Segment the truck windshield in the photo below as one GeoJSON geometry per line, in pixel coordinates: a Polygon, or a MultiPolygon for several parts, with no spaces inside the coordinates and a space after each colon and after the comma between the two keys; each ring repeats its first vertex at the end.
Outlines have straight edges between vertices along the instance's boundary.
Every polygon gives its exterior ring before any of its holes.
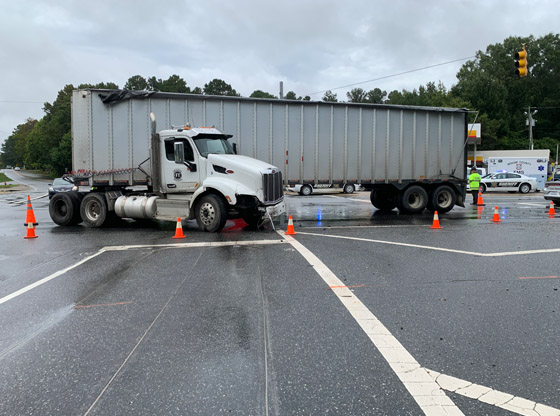
{"type": "Polygon", "coordinates": [[[232,145],[228,142],[226,138],[219,136],[209,136],[199,135],[193,138],[196,146],[201,156],[206,157],[210,154],[234,154],[232,145]]]}

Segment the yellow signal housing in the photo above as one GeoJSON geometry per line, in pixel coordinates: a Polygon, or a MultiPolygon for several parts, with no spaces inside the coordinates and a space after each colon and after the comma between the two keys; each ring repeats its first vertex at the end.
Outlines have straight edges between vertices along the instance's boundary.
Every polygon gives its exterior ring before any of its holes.
{"type": "Polygon", "coordinates": [[[528,75],[527,64],[528,64],[527,59],[527,53],[525,47],[525,45],[523,45],[523,50],[515,53],[515,57],[514,55],[515,60],[516,74],[520,77],[525,77],[528,75]]]}

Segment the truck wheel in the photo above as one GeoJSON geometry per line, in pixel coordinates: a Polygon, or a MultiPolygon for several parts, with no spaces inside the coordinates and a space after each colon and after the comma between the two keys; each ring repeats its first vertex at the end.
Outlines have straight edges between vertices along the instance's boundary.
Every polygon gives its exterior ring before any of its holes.
{"type": "Polygon", "coordinates": [[[312,192],[312,187],[309,185],[303,185],[300,189],[299,193],[303,196],[309,196],[312,192]]]}
{"type": "Polygon", "coordinates": [[[221,198],[216,195],[209,194],[202,197],[196,206],[195,213],[198,225],[201,230],[211,232],[219,232],[225,225],[227,218],[227,212],[225,204],[221,198]]]}
{"type": "Polygon", "coordinates": [[[379,210],[384,211],[389,211],[393,210],[396,206],[396,194],[392,192],[378,191],[372,190],[370,194],[370,200],[373,206],[379,210]]]}
{"type": "Polygon", "coordinates": [[[431,194],[431,199],[429,205],[431,211],[438,211],[438,213],[444,213],[448,212],[455,206],[456,200],[456,195],[452,188],[448,186],[444,185],[436,188],[431,194]]]}
{"type": "Polygon", "coordinates": [[[92,192],[86,195],[82,200],[80,210],[82,220],[88,225],[95,228],[100,227],[105,223],[108,211],[105,196],[102,194],[92,192]]]}
{"type": "Polygon", "coordinates": [[[345,184],[343,188],[343,192],[346,194],[352,194],[355,190],[355,188],[353,184],[345,184]]]}
{"type": "Polygon", "coordinates": [[[520,193],[524,194],[528,193],[531,189],[531,185],[527,183],[524,183],[520,185],[519,190],[520,193]]]}
{"type": "Polygon", "coordinates": [[[62,192],[54,194],[49,203],[49,213],[52,220],[58,225],[64,226],[71,225],[76,225],[81,222],[80,211],[80,199],[79,195],[73,192],[62,192]]]}
{"type": "Polygon", "coordinates": [[[412,214],[420,213],[426,208],[428,201],[428,196],[426,191],[422,187],[414,185],[405,189],[405,190],[398,194],[397,199],[397,206],[401,212],[404,212],[412,214]]]}

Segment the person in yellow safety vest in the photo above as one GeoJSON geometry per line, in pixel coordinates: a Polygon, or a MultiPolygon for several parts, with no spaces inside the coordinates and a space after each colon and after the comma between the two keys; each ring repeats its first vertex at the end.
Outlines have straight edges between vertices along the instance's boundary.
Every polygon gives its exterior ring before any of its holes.
{"type": "Polygon", "coordinates": [[[471,193],[473,197],[473,203],[470,205],[477,205],[477,202],[480,184],[481,177],[479,173],[477,172],[476,167],[471,168],[471,173],[468,178],[468,182],[470,187],[471,193]]]}

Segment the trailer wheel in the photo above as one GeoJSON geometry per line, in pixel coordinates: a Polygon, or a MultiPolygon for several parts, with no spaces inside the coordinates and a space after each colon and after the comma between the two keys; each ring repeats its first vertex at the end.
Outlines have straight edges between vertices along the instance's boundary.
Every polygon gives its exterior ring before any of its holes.
{"type": "Polygon", "coordinates": [[[61,192],[54,195],[49,202],[49,213],[52,220],[58,225],[64,226],[71,225],[76,225],[81,222],[80,211],[80,195],[74,192],[61,192]]]}
{"type": "Polygon", "coordinates": [[[309,196],[312,192],[312,187],[309,185],[303,185],[300,189],[299,193],[303,196],[309,196]]]}
{"type": "Polygon", "coordinates": [[[531,189],[531,185],[527,183],[522,183],[519,188],[519,192],[524,194],[528,193],[531,189]]]}
{"type": "Polygon", "coordinates": [[[198,225],[201,230],[211,232],[219,232],[224,226],[227,220],[227,210],[224,201],[216,195],[209,194],[202,197],[196,205],[195,214],[198,225]]]}
{"type": "Polygon", "coordinates": [[[456,200],[456,195],[452,188],[446,185],[443,185],[436,188],[431,194],[431,199],[428,205],[431,208],[430,211],[438,211],[438,213],[444,213],[448,212],[455,206],[456,200]]]}
{"type": "Polygon", "coordinates": [[[370,194],[370,200],[373,206],[379,210],[384,211],[389,211],[393,210],[396,206],[396,194],[393,192],[382,191],[378,191],[372,190],[370,194]]]}
{"type": "Polygon", "coordinates": [[[414,185],[405,189],[405,190],[398,194],[397,199],[397,206],[401,212],[404,212],[412,214],[421,213],[426,207],[428,203],[428,196],[426,191],[422,187],[414,185]]]}
{"type": "Polygon", "coordinates": [[[92,192],[87,194],[82,200],[80,210],[82,220],[89,226],[94,228],[101,227],[105,222],[107,218],[108,210],[105,196],[102,194],[92,192]]]}
{"type": "Polygon", "coordinates": [[[355,188],[353,184],[345,184],[343,188],[343,192],[346,194],[352,194],[355,190],[355,188]]]}

